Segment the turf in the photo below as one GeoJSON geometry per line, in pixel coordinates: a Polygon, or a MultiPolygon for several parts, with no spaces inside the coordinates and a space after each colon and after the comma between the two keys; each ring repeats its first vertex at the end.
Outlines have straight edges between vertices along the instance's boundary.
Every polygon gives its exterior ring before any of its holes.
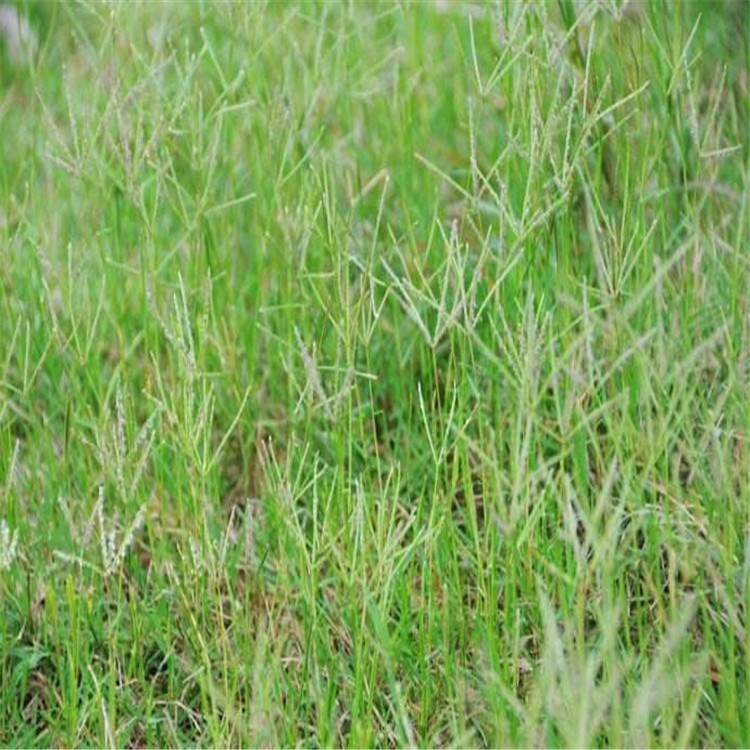
{"type": "Polygon", "coordinates": [[[0,53],[0,746],[750,746],[750,289],[749,16],[747,2],[584,2],[484,4],[450,0],[430,3],[109,3],[19,4],[39,42],[21,58],[0,53]]]}

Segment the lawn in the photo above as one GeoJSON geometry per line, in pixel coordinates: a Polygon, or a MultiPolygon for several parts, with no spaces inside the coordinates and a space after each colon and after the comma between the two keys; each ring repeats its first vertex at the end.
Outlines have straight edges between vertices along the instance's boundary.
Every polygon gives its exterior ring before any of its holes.
{"type": "Polygon", "coordinates": [[[750,11],[748,2],[436,2],[5,3],[0,39],[0,747],[375,746],[750,746],[750,11]],[[29,26],[23,40],[14,39],[20,17],[29,26]]]}

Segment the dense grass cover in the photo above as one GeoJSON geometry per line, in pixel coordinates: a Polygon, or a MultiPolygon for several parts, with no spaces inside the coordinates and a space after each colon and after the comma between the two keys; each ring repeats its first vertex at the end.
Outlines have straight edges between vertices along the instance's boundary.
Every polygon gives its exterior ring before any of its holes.
{"type": "Polygon", "coordinates": [[[39,42],[21,58],[0,51],[0,745],[609,746],[750,745],[750,316],[747,2],[473,4],[451,0],[427,3],[74,3],[19,6],[39,42]]]}

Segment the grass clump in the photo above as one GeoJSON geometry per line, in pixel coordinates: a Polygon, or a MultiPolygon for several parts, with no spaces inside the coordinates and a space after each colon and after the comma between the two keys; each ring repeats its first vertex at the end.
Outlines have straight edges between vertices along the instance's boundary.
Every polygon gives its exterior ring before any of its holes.
{"type": "Polygon", "coordinates": [[[0,56],[0,745],[677,746],[750,745],[750,660],[746,614],[750,599],[750,310],[748,306],[748,5],[740,2],[649,4],[560,0],[559,4],[438,2],[414,4],[112,3],[12,6],[35,32],[35,48],[0,56]]]}

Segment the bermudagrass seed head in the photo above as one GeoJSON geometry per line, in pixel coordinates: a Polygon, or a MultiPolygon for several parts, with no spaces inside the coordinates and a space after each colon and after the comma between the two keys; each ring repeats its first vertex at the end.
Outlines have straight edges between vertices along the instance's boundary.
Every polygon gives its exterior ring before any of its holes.
{"type": "Polygon", "coordinates": [[[14,530],[12,535],[6,521],[3,519],[0,523],[0,572],[9,569],[17,556],[18,540],[18,531],[14,530]]]}

